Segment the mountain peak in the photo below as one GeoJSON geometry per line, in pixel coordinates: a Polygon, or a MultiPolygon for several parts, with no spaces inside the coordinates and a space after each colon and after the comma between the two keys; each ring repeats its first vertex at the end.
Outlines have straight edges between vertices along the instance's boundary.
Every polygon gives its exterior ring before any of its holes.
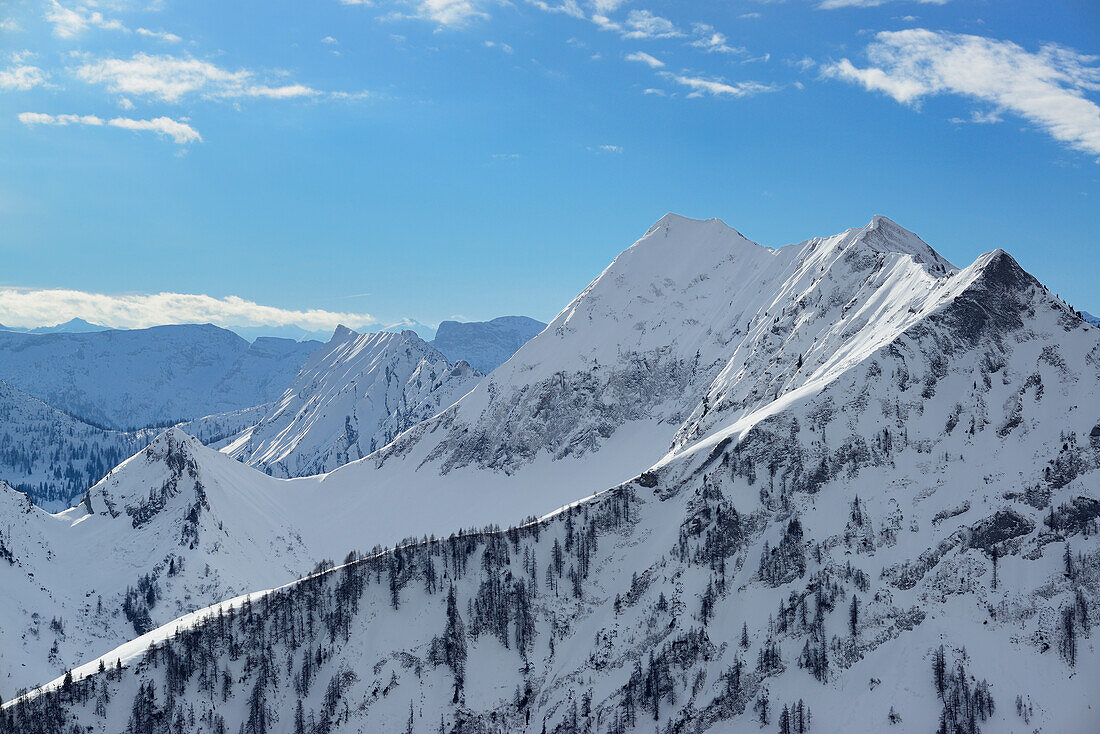
{"type": "Polygon", "coordinates": [[[1046,290],[1034,277],[1022,268],[1014,258],[1003,249],[998,248],[978,257],[969,269],[974,271],[973,287],[998,298],[1011,297],[1017,300],[1030,287],[1046,290]]]}
{"type": "Polygon", "coordinates": [[[697,233],[701,236],[713,237],[725,233],[730,233],[741,239],[745,239],[741,233],[718,218],[700,219],[694,219],[670,212],[666,214],[647,230],[646,237],[662,230],[667,234],[674,232],[677,235],[684,235],[690,233],[697,233]]]}
{"type": "Polygon", "coordinates": [[[942,273],[954,272],[958,269],[926,243],[916,234],[883,215],[874,215],[869,223],[864,227],[848,231],[837,237],[839,246],[843,248],[859,245],[867,248],[873,252],[882,254],[897,253],[911,256],[915,261],[929,266],[942,273]]]}
{"type": "Polygon", "coordinates": [[[359,336],[359,333],[342,324],[338,324],[329,340],[329,344],[351,340],[359,336]]]}

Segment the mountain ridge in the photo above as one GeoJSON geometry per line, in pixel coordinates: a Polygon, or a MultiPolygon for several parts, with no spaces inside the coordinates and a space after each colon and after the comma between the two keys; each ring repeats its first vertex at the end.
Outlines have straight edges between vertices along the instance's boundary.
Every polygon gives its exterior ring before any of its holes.
{"type": "MultiPolygon", "coordinates": [[[[775,250],[757,247],[719,223],[663,219],[610,266],[542,332],[449,409],[403,432],[389,446],[322,476],[285,481],[263,477],[171,432],[164,441],[184,444],[210,488],[198,543],[251,538],[259,550],[287,516],[302,538],[279,547],[280,564],[365,537],[399,548],[247,603],[240,601],[230,620],[200,623],[114,674],[88,679],[116,701],[97,719],[87,688],[36,696],[98,732],[135,715],[146,685],[198,709],[204,731],[250,725],[258,701],[278,695],[279,710],[258,709],[288,731],[295,696],[308,716],[337,730],[427,728],[581,731],[587,725],[628,731],[646,721],[671,732],[746,727],[804,699],[819,727],[879,730],[899,716],[907,728],[970,731],[967,716],[996,732],[1023,725],[1047,731],[1084,732],[1090,715],[1085,688],[1100,669],[1088,631],[1100,606],[1100,504],[1088,499],[1100,460],[1100,335],[1000,250],[959,271],[888,220],[877,218],[865,227],[775,250]],[[168,682],[156,656],[179,660],[185,644],[239,684],[212,710],[194,670],[168,682]],[[399,539],[466,525],[518,522],[524,513],[548,517],[522,530],[474,533],[408,544],[399,539]],[[947,693],[934,689],[932,671],[940,644],[954,676],[947,693]],[[261,676],[230,651],[283,661],[261,676]],[[253,527],[232,524],[252,502],[273,509],[246,514],[253,527]]],[[[202,604],[177,588],[197,571],[189,560],[180,580],[162,578],[165,604],[202,604]]],[[[107,523],[106,479],[83,532],[107,523]]],[[[195,497],[186,487],[169,498],[180,515],[195,497]]],[[[127,489],[136,509],[148,493],[146,480],[127,489]]],[[[5,711],[37,711],[31,702],[5,711]]]]}

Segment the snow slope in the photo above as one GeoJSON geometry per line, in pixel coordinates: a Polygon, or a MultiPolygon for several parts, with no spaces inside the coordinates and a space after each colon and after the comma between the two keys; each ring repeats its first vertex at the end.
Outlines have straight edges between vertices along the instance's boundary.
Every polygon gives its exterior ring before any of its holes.
{"type": "Polygon", "coordinates": [[[58,409],[113,429],[157,425],[270,402],[280,395],[318,343],[261,337],[251,344],[229,331],[210,325],[179,325],[137,330],[110,330],[101,332],[32,334],[0,332],[0,379],[58,409]]]}
{"type": "MultiPolygon", "coordinates": [[[[1094,730],[1091,695],[1100,667],[1091,632],[1100,602],[1100,500],[1100,330],[1085,323],[999,250],[957,271],[913,235],[881,217],[857,230],[776,250],[756,246],[722,224],[666,217],[620,257],[544,331],[451,408],[406,432],[380,452],[325,475],[286,481],[265,477],[172,431],[90,493],[91,515],[46,516],[9,501],[14,569],[48,567],[35,554],[88,546],[132,556],[132,573],[181,557],[183,572],[160,571],[161,592],[149,620],[283,582],[302,560],[464,526],[514,522],[613,486],[611,491],[520,530],[417,544],[279,591],[205,623],[170,623],[155,639],[192,629],[154,659],[137,653],[149,638],[103,658],[128,660],[123,671],[79,681],[121,637],[120,614],[89,624],[77,588],[68,607],[42,596],[17,573],[1,580],[25,606],[0,618],[1,650],[21,664],[49,668],[34,657],[59,640],[58,670],[84,652],[77,686],[5,709],[16,730],[34,732],[49,706],[96,732],[167,721],[194,711],[193,732],[256,728],[258,715],[272,731],[295,731],[294,711],[332,731],[382,731],[427,730],[690,731],[754,729],[764,699],[773,731],[781,708],[802,699],[814,715],[812,731],[882,731],[892,707],[907,731],[934,730],[948,700],[951,715],[973,715],[983,732],[1094,730]],[[33,618],[33,607],[44,617],[65,608],[65,634],[90,636],[73,644],[40,631],[31,648],[9,643],[33,618]],[[949,667],[966,666],[940,696],[932,685],[932,654],[942,643],[949,667]],[[211,682],[230,680],[213,705],[211,682]],[[149,706],[147,680],[166,709],[149,706]],[[984,679],[997,706],[985,705],[984,679]]],[[[79,567],[40,584],[47,592],[108,571],[79,567]]],[[[100,589],[121,588],[125,577],[113,572],[100,589]]]]}
{"type": "Polygon", "coordinates": [[[546,327],[545,323],[524,316],[504,316],[485,322],[468,322],[442,321],[431,344],[452,361],[464,360],[477,370],[487,374],[511,357],[517,350],[546,327]]]}
{"type": "Polygon", "coordinates": [[[465,362],[453,364],[412,331],[359,334],[342,326],[337,328],[331,340],[309,358],[294,382],[255,425],[232,440],[224,450],[232,456],[277,477],[302,476],[326,472],[363,457],[391,441],[399,433],[444,409],[471,389],[482,377],[465,362]]]}

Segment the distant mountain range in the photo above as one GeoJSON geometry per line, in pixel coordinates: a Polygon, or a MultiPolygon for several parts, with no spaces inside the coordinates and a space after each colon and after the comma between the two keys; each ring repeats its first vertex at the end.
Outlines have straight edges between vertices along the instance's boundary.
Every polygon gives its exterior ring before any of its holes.
{"type": "Polygon", "coordinates": [[[485,322],[468,322],[442,321],[431,344],[453,362],[464,360],[480,372],[487,374],[506,361],[522,346],[546,327],[545,323],[524,316],[504,316],[485,322]]]}
{"type": "Polygon", "coordinates": [[[79,318],[74,318],[66,322],[50,326],[41,326],[33,328],[29,328],[11,327],[0,325],[0,331],[7,331],[36,334],[57,333],[85,333],[110,330],[106,327],[91,323],[79,318]]]}
{"type": "MultiPolygon", "coordinates": [[[[327,344],[259,336],[251,344],[229,330],[207,325],[181,325],[142,330],[105,330],[77,319],[70,323],[31,332],[0,333],[0,477],[50,510],[63,510],[121,460],[144,447],[156,433],[144,427],[177,423],[204,443],[221,447],[231,443],[233,456],[280,476],[295,476],[329,470],[370,453],[407,428],[451,404],[482,377],[458,359],[450,361],[411,331],[358,335],[341,327],[327,344]],[[293,431],[281,423],[298,420],[293,431]]],[[[473,324],[451,346],[472,353],[485,349],[484,331],[473,324]]],[[[494,342],[497,358],[512,356],[494,342]]],[[[523,343],[512,338],[512,352],[523,343]]]]}
{"type": "Polygon", "coordinates": [[[319,343],[270,338],[259,339],[251,344],[233,332],[210,325],[175,325],[136,330],[32,334],[0,331],[0,379],[48,404],[80,418],[116,430],[168,424],[217,412],[244,408],[271,401],[278,397],[319,343]]]}

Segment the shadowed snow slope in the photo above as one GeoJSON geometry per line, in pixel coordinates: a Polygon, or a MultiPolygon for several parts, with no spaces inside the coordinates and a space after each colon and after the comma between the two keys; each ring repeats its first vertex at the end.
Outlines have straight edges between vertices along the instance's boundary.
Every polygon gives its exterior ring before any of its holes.
{"type": "Polygon", "coordinates": [[[89,424],[0,381],[0,480],[28,493],[40,505],[53,510],[64,509],[122,460],[144,446],[152,436],[149,432],[121,432],[89,424]]]}
{"type": "Polygon", "coordinates": [[[13,493],[2,507],[9,562],[0,561],[0,583],[14,592],[0,619],[7,691],[86,659],[76,679],[97,669],[96,655],[131,661],[124,672],[6,709],[19,717],[53,705],[94,731],[120,731],[149,682],[181,712],[194,705],[200,731],[237,730],[262,714],[279,731],[294,731],[297,697],[306,717],[334,731],[396,731],[413,719],[413,731],[550,730],[728,731],[754,726],[764,699],[772,727],[783,707],[803,699],[814,714],[814,731],[881,731],[892,707],[908,731],[933,731],[941,718],[980,722],[983,731],[1087,732],[1096,724],[1089,693],[1100,671],[1090,631],[1100,619],[1100,503],[1095,498],[1100,462],[1100,331],[1084,322],[999,250],[958,271],[917,238],[883,217],[837,236],[772,250],[755,245],[717,220],[701,222],[668,215],[625,252],[542,332],[456,403],[367,457],[319,477],[269,478],[171,431],[89,493],[89,506],[53,516],[27,509],[13,493]],[[277,591],[225,621],[172,623],[154,635],[164,641],[182,624],[194,632],[170,643],[172,666],[142,660],[149,637],[116,652],[145,610],[154,624],[246,590],[275,587],[319,557],[341,558],[348,549],[543,514],[607,488],[613,489],[521,530],[419,544],[277,591]],[[952,676],[941,695],[932,687],[932,652],[942,643],[952,676]],[[210,671],[235,683],[210,705],[210,671]],[[53,615],[64,616],[64,633],[45,626],[53,615]]]}

